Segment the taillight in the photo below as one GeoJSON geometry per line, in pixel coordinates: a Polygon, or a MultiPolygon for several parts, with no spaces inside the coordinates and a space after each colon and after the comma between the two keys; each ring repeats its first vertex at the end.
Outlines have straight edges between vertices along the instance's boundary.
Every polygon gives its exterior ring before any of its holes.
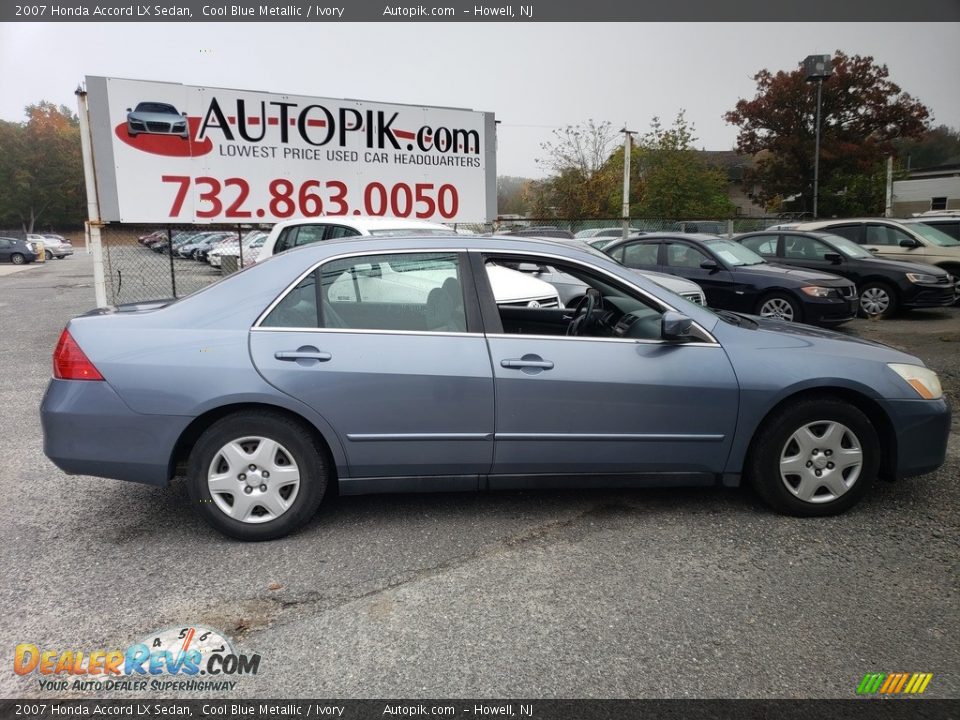
{"type": "Polygon", "coordinates": [[[103,377],[83,352],[79,346],[66,329],[64,329],[53,354],[53,376],[58,379],[103,381],[103,377]]]}

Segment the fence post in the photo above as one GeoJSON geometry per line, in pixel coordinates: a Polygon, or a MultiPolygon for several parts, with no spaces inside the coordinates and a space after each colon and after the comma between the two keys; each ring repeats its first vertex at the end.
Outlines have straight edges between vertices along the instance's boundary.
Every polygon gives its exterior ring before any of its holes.
{"type": "Polygon", "coordinates": [[[168,225],[167,229],[168,243],[168,252],[170,269],[171,285],[173,297],[177,299],[176,281],[176,277],[174,264],[172,238],[171,228],[168,225]]]}
{"type": "MultiPolygon", "coordinates": [[[[238,224],[237,228],[238,240],[239,256],[238,265],[238,269],[242,269],[243,265],[243,250],[241,230],[241,226],[238,224]]],[[[223,256],[221,253],[221,263],[223,256]]]]}

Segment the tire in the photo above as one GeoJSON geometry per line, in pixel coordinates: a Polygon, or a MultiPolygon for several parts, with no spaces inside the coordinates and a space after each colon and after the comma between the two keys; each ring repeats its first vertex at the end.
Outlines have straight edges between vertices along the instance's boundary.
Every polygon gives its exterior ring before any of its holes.
{"type": "Polygon", "coordinates": [[[887,318],[895,312],[899,304],[898,296],[894,288],[886,283],[875,281],[864,284],[860,290],[860,311],[863,316],[869,318],[887,318]]]}
{"type": "Polygon", "coordinates": [[[762,297],[757,307],[757,315],[773,319],[779,319],[792,322],[802,322],[802,313],[799,303],[787,293],[779,292],[773,292],[762,297]]]}
{"type": "Polygon", "coordinates": [[[780,513],[801,517],[825,516],[842,513],[857,503],[875,482],[879,469],[881,450],[876,430],[864,413],[848,403],[824,396],[805,399],[783,409],[768,418],[754,437],[746,468],[748,480],[763,500],[780,513]]]}
{"type": "Polygon", "coordinates": [[[267,411],[243,411],[225,417],[211,425],[200,437],[191,451],[188,462],[187,485],[190,496],[204,520],[221,533],[243,541],[259,541],[280,538],[302,528],[315,513],[325,494],[329,474],[324,450],[304,426],[288,417],[267,411]]]}
{"type": "Polygon", "coordinates": [[[13,253],[10,258],[12,263],[16,265],[21,265],[25,264],[26,260],[25,256],[20,253],[13,253]]]}

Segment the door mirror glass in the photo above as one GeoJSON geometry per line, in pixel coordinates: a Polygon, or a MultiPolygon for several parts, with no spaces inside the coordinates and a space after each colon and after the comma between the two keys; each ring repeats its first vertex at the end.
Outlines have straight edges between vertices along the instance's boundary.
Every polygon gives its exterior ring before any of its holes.
{"type": "Polygon", "coordinates": [[[663,313],[661,320],[661,338],[668,341],[684,341],[691,338],[692,319],[681,313],[669,310],[663,313]]]}

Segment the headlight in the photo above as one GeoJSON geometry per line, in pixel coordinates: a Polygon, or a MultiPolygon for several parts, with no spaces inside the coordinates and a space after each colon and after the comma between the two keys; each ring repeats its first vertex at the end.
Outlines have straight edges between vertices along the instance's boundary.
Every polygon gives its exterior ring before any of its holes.
{"type": "Polygon", "coordinates": [[[906,277],[911,283],[917,283],[936,284],[937,280],[936,276],[928,274],[907,272],[906,277]]]}
{"type": "Polygon", "coordinates": [[[800,289],[808,296],[822,298],[839,296],[838,291],[832,288],[828,288],[816,286],[805,286],[800,289]]]}
{"type": "Polygon", "coordinates": [[[888,366],[904,380],[924,399],[933,400],[941,398],[943,394],[941,384],[936,373],[926,367],[908,364],[888,363],[888,366]]]}

